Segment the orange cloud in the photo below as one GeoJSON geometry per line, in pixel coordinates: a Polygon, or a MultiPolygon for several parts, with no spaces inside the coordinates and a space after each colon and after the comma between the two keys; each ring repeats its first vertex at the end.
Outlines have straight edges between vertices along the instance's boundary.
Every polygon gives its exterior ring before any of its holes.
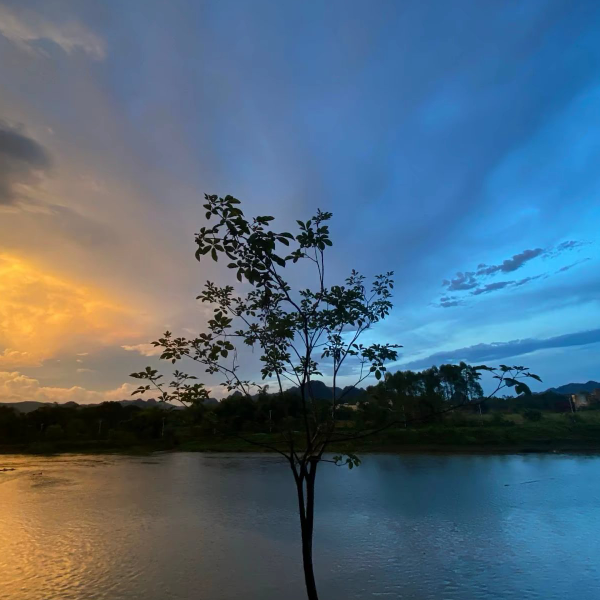
{"type": "Polygon", "coordinates": [[[62,351],[69,350],[75,352],[99,345],[119,344],[140,336],[140,322],[134,311],[122,303],[108,297],[101,292],[46,270],[14,255],[0,254],[0,350],[0,368],[6,369],[21,366],[34,366],[62,351]]]}
{"type": "Polygon", "coordinates": [[[4,368],[13,368],[19,366],[40,366],[41,364],[40,356],[29,352],[16,350],[11,348],[6,348],[0,355],[0,365],[4,368]]]}
{"type": "Polygon", "coordinates": [[[97,403],[105,401],[117,401],[129,398],[136,385],[127,383],[109,391],[101,392],[89,390],[80,386],[75,386],[68,388],[42,386],[37,379],[29,377],[17,372],[6,372],[0,371],[0,402],[7,402],[36,401],[43,402],[57,402],[62,403],[72,401],[82,404],[89,403],[97,403]]]}
{"type": "Polygon", "coordinates": [[[154,356],[158,356],[162,354],[163,350],[161,347],[156,347],[150,343],[142,343],[134,345],[123,345],[122,348],[127,351],[137,352],[143,356],[149,357],[154,356]]]}

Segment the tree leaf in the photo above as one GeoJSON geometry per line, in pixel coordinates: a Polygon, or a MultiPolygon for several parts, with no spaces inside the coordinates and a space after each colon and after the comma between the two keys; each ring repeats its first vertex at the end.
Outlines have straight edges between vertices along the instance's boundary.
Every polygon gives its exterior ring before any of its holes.
{"type": "Polygon", "coordinates": [[[515,388],[515,392],[516,390],[517,394],[522,394],[531,395],[532,393],[530,389],[525,383],[521,382],[517,382],[515,388]]]}

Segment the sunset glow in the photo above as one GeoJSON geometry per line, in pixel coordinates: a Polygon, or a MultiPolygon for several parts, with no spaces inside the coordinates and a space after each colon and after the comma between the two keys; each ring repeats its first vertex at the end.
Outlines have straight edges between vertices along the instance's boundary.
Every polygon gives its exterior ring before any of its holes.
{"type": "Polygon", "coordinates": [[[114,343],[140,335],[132,326],[133,311],[102,297],[99,292],[57,276],[49,274],[40,268],[14,256],[2,254],[0,258],[0,344],[5,348],[0,358],[0,366],[6,368],[38,365],[58,352],[67,350],[78,351],[89,350],[90,346],[114,343]]]}
{"type": "MultiPolygon", "coordinates": [[[[395,307],[384,329],[370,331],[373,340],[391,340],[404,346],[396,366],[420,368],[450,360],[524,362],[543,376],[545,386],[594,378],[600,341],[599,267],[600,182],[597,178],[600,84],[594,65],[600,54],[595,22],[600,16],[594,4],[575,10],[558,2],[555,11],[479,2],[463,7],[472,28],[445,27],[457,13],[443,3],[415,3],[406,14],[398,3],[384,3],[380,11],[353,1],[338,12],[273,4],[265,14],[242,2],[232,13],[219,4],[187,3],[184,11],[171,4],[149,1],[142,12],[132,3],[0,3],[0,269],[0,371],[32,378],[44,387],[105,393],[127,383],[130,371],[159,362],[151,342],[167,329],[186,335],[203,330],[207,316],[194,300],[207,278],[219,284],[235,282],[223,266],[194,261],[194,235],[204,224],[203,193],[232,194],[243,201],[246,213],[274,215],[277,228],[287,229],[319,208],[333,212],[330,284],[340,283],[353,267],[365,273],[394,270],[397,278],[395,307]]],[[[255,355],[243,359],[244,376],[254,379],[259,372],[255,355]]],[[[219,386],[219,379],[200,372],[207,386],[219,386]]]]}

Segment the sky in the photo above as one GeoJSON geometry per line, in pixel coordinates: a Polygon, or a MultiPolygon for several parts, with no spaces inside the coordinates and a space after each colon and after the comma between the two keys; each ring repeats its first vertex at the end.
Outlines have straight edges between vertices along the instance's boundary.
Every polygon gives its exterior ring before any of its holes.
{"type": "MultiPolygon", "coordinates": [[[[367,274],[395,271],[395,307],[387,321],[369,332],[369,340],[403,345],[396,367],[417,369],[453,361],[523,364],[543,378],[537,390],[573,381],[600,380],[600,3],[593,1],[331,1],[327,2],[158,0],[0,0],[0,401],[28,400],[93,402],[126,399],[135,386],[128,374],[159,362],[150,343],[166,329],[188,336],[203,329],[207,312],[195,299],[207,279],[227,284],[231,273],[194,260],[194,234],[203,224],[203,193],[232,194],[243,202],[245,213],[275,215],[277,229],[290,229],[298,218],[308,219],[318,208],[333,212],[329,283],[340,283],[353,267],[367,274]]],[[[219,380],[202,377],[216,396],[219,380]]],[[[256,373],[256,361],[248,356],[248,376],[256,373]]],[[[347,369],[342,383],[353,383],[353,370],[347,369]]]]}

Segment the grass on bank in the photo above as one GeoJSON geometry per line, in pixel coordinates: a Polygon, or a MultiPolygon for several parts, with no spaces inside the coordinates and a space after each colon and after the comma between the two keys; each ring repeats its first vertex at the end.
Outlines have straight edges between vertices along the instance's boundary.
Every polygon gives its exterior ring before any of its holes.
{"type": "MultiPolygon", "coordinates": [[[[577,451],[600,451],[600,411],[588,411],[575,414],[543,413],[539,420],[532,421],[519,414],[501,414],[461,417],[426,426],[390,429],[352,443],[330,447],[332,452],[412,452],[422,450],[448,452],[470,452],[577,451]]],[[[141,454],[156,451],[239,452],[267,452],[268,450],[234,436],[227,437],[195,428],[179,427],[170,431],[168,436],[156,440],[140,441],[128,435],[99,440],[72,440],[38,441],[27,444],[9,445],[0,445],[0,453],[30,453],[47,454],[69,452],[141,454]]],[[[275,444],[277,436],[263,433],[243,432],[243,437],[257,443],[275,444]]]]}

